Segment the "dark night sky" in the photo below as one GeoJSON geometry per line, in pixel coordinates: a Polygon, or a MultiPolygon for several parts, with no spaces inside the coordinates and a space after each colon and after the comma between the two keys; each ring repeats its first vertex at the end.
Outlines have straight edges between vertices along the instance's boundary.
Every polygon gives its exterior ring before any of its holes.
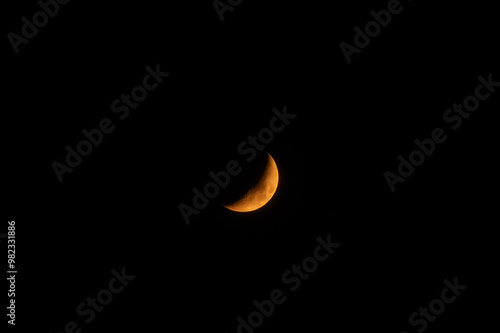
{"type": "MultiPolygon", "coordinates": [[[[16,55],[5,37],[6,70],[4,122],[5,218],[18,222],[19,295],[18,330],[33,328],[48,332],[60,332],[69,320],[81,321],[74,311],[77,305],[107,285],[111,269],[127,268],[137,278],[91,323],[81,325],[82,332],[121,331],[137,325],[142,331],[179,328],[185,331],[236,332],[236,318],[253,311],[252,300],[268,298],[271,290],[284,287],[281,274],[313,253],[317,238],[329,235],[342,246],[295,292],[287,293],[287,299],[256,333],[295,330],[344,332],[382,329],[387,332],[416,331],[408,325],[408,316],[440,295],[444,279],[458,278],[470,288],[426,329],[430,332],[451,332],[463,327],[488,328],[491,309],[484,301],[491,285],[489,274],[492,266],[496,159],[494,111],[498,110],[498,96],[494,94],[456,131],[447,128],[448,139],[392,194],[382,174],[397,170],[399,154],[406,156],[415,148],[413,140],[428,138],[435,127],[444,127],[443,112],[474,92],[479,74],[500,79],[498,51],[494,47],[498,29],[491,5],[455,4],[438,8],[431,1],[404,2],[405,9],[348,65],[339,48],[340,41],[352,43],[354,28],[371,20],[370,11],[385,8],[387,1],[361,3],[337,2],[330,9],[323,3],[245,1],[220,22],[210,0],[197,3],[118,2],[114,5],[71,1],[16,55]],[[222,208],[218,197],[186,226],[177,205],[191,202],[193,187],[203,188],[211,171],[221,171],[229,160],[244,161],[237,148],[241,141],[267,127],[275,109],[285,108],[298,116],[266,147],[280,167],[280,184],[274,199],[260,211],[241,215],[222,208]],[[83,138],[81,130],[95,128],[103,118],[111,118],[116,129],[59,184],[50,163],[64,160],[66,144],[74,147],[83,138]],[[157,66],[171,74],[123,121],[110,108],[111,102],[143,81],[146,66],[157,66]]],[[[4,33],[20,31],[21,17],[39,10],[35,1],[25,1],[6,11],[4,33]]],[[[242,165],[245,171],[258,173],[260,156],[255,163],[242,165]]],[[[254,181],[243,176],[231,182],[246,187],[254,181]]]]}

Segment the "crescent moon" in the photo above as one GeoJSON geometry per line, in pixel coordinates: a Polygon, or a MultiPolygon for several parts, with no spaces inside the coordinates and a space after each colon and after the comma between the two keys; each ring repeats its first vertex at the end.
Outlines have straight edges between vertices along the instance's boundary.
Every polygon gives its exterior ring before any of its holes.
{"type": "Polygon", "coordinates": [[[229,205],[222,205],[230,210],[237,212],[248,212],[256,210],[262,207],[268,203],[274,195],[277,189],[279,180],[279,175],[277,165],[272,157],[268,152],[268,161],[264,172],[262,176],[255,186],[248,191],[242,198],[229,205]]]}

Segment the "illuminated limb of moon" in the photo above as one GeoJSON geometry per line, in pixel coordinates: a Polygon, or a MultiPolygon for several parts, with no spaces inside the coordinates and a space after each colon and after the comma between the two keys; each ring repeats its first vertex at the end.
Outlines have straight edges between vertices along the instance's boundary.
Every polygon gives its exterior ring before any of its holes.
{"type": "Polygon", "coordinates": [[[223,205],[228,209],[237,212],[248,212],[256,210],[262,207],[269,202],[274,195],[277,189],[279,180],[279,175],[277,166],[274,160],[270,154],[268,154],[268,161],[264,172],[262,176],[255,186],[250,189],[242,198],[229,205],[223,205]]]}

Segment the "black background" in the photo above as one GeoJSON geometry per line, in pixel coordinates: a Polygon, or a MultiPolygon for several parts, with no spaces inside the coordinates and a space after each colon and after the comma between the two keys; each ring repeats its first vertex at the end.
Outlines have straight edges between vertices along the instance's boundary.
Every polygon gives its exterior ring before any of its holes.
{"type": "MultiPolygon", "coordinates": [[[[454,132],[442,122],[443,112],[474,92],[479,74],[500,80],[498,42],[499,27],[493,4],[472,2],[442,4],[426,1],[403,2],[404,10],[348,65],[338,45],[343,41],[352,44],[355,26],[363,27],[371,18],[370,11],[386,8],[387,2],[303,2],[246,0],[221,22],[210,2],[72,2],[61,7],[59,13],[16,55],[6,37],[3,46],[5,75],[3,112],[4,222],[17,221],[17,330],[36,329],[43,332],[62,332],[67,321],[78,321],[83,332],[173,329],[185,331],[236,332],[236,318],[253,311],[252,301],[266,299],[274,288],[286,290],[281,274],[313,253],[317,237],[331,237],[342,246],[295,292],[287,292],[287,300],[257,331],[357,331],[416,332],[408,323],[408,316],[440,295],[444,280],[456,278],[470,287],[427,328],[428,333],[490,328],[495,310],[487,301],[494,299],[495,220],[498,123],[492,120],[498,108],[498,91],[454,132]],[[203,188],[210,171],[220,171],[230,159],[244,160],[237,152],[239,143],[268,125],[273,108],[284,108],[298,117],[267,147],[280,169],[280,185],[274,199],[261,210],[243,215],[229,212],[215,200],[186,226],[177,206],[191,203],[193,187],[203,188]],[[435,127],[444,127],[449,139],[392,194],[382,174],[386,171],[396,172],[399,154],[406,156],[415,148],[413,140],[428,138],[435,127]],[[95,128],[102,118],[110,117],[117,128],[60,184],[50,165],[54,161],[64,162],[66,144],[75,147],[83,129],[95,128]],[[112,270],[124,268],[137,278],[88,326],[75,312],[76,306],[108,285],[112,270]],[[142,82],[146,66],[157,66],[171,75],[122,122],[110,110],[111,102],[142,82]]],[[[21,18],[40,10],[35,0],[4,4],[4,34],[21,31],[21,18]]]]}

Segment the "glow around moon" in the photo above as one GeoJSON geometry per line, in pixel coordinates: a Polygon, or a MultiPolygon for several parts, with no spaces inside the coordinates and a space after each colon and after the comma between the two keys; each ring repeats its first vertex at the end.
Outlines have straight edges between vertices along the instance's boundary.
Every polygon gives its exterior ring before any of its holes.
{"type": "Polygon", "coordinates": [[[269,202],[274,195],[277,189],[279,180],[279,175],[277,166],[274,160],[270,154],[268,154],[268,161],[264,173],[256,185],[252,188],[239,200],[229,205],[223,205],[228,209],[237,212],[248,212],[256,210],[262,207],[269,202]]]}

